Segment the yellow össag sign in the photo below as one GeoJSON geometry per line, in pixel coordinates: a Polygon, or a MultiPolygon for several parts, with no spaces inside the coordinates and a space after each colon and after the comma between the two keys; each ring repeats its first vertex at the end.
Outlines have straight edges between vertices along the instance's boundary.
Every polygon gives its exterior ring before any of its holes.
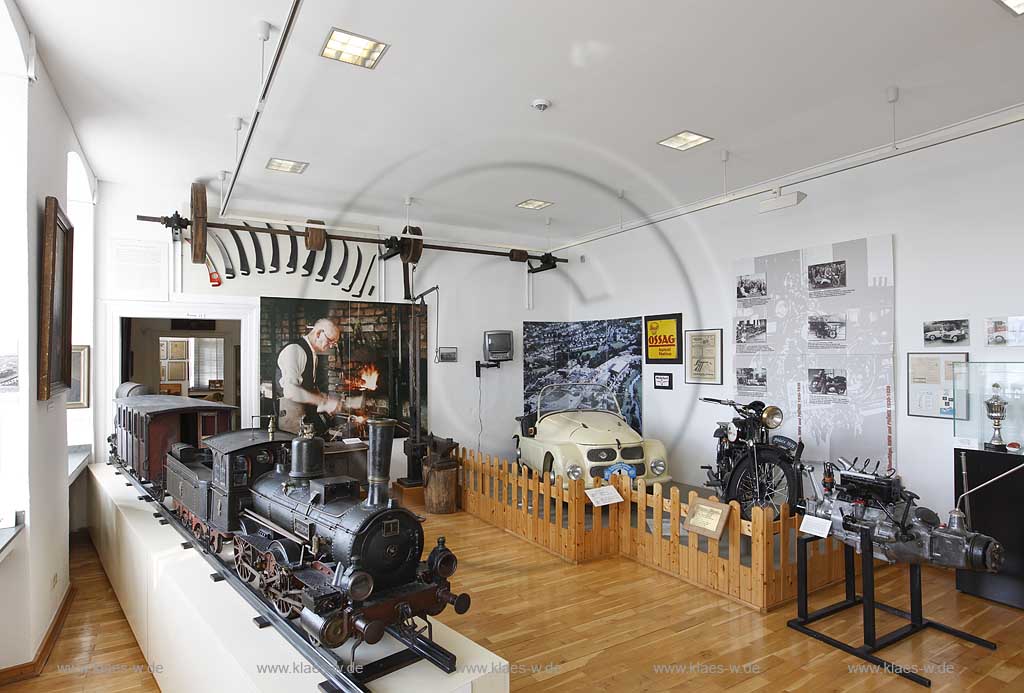
{"type": "Polygon", "coordinates": [[[646,363],[682,363],[682,348],[681,344],[682,326],[682,318],[681,313],[645,317],[646,353],[646,363]]]}

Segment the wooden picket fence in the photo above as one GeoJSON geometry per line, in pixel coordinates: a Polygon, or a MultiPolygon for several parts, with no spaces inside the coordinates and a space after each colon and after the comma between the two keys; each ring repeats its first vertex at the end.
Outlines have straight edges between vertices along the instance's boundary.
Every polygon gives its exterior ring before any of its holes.
{"type": "MultiPolygon", "coordinates": [[[[578,563],[613,556],[625,557],[764,612],[796,599],[796,540],[801,516],[790,517],[786,505],[777,520],[772,512],[754,507],[751,520],[742,520],[735,500],[720,541],[686,533],[681,524],[697,494],[692,491],[684,503],[675,487],[664,497],[661,484],[655,484],[650,495],[642,479],[633,490],[627,477],[615,476],[612,481],[626,502],[595,508],[584,491],[584,481],[545,480],[536,474],[528,475],[509,461],[461,448],[459,478],[462,510],[571,562],[578,563]]],[[[812,591],[844,580],[843,543],[831,538],[811,544],[808,556],[809,587],[812,591]]]]}

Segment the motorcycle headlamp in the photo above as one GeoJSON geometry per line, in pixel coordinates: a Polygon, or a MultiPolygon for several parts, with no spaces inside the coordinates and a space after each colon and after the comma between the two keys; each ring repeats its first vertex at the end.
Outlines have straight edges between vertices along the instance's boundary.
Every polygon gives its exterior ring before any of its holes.
{"type": "Polygon", "coordinates": [[[765,407],[761,414],[761,421],[764,426],[769,429],[774,429],[779,427],[783,422],[784,415],[782,411],[779,407],[772,405],[765,407]]]}

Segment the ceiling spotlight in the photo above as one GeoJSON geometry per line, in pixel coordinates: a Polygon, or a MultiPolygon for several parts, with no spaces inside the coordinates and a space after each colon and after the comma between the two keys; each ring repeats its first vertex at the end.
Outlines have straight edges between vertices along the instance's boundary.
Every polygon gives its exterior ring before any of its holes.
{"type": "Polygon", "coordinates": [[[554,203],[536,199],[528,199],[515,205],[520,208],[532,210],[539,210],[550,206],[554,203]]]}
{"type": "Polygon", "coordinates": [[[759,208],[759,213],[764,213],[795,206],[801,203],[807,197],[805,193],[798,191],[781,195],[781,190],[776,189],[772,197],[761,202],[759,208]]]}
{"type": "Polygon", "coordinates": [[[550,100],[546,99],[537,99],[531,102],[531,108],[540,112],[543,112],[550,108],[552,104],[550,100]]]}
{"type": "Polygon", "coordinates": [[[277,158],[270,158],[266,165],[266,169],[274,171],[301,174],[305,171],[308,166],[308,162],[303,162],[277,158]]]}
{"type": "Polygon", "coordinates": [[[1024,15],[1024,0],[996,0],[999,4],[1003,6],[1016,16],[1020,16],[1024,15]]]}
{"type": "Polygon", "coordinates": [[[375,67],[388,47],[387,44],[372,39],[347,32],[336,28],[332,28],[321,52],[322,57],[336,60],[370,69],[375,67]]]}
{"type": "Polygon", "coordinates": [[[683,151],[703,144],[713,139],[690,131],[684,131],[658,142],[658,144],[678,150],[683,151]]]}

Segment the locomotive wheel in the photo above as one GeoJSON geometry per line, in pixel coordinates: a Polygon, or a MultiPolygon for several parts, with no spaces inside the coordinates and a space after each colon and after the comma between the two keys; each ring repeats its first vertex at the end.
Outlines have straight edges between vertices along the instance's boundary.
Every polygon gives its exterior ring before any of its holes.
{"type": "Polygon", "coordinates": [[[268,586],[265,591],[275,609],[282,617],[290,619],[297,617],[300,611],[300,606],[294,603],[295,599],[288,593],[293,591],[288,589],[290,580],[288,576],[279,573],[273,581],[268,581],[268,586]]]}
{"type": "Polygon", "coordinates": [[[212,544],[212,549],[215,554],[220,554],[223,549],[224,541],[223,535],[218,533],[213,537],[212,544]]]}
{"type": "Polygon", "coordinates": [[[248,560],[246,548],[241,542],[234,542],[235,571],[244,582],[253,583],[259,575],[248,560]]]}

